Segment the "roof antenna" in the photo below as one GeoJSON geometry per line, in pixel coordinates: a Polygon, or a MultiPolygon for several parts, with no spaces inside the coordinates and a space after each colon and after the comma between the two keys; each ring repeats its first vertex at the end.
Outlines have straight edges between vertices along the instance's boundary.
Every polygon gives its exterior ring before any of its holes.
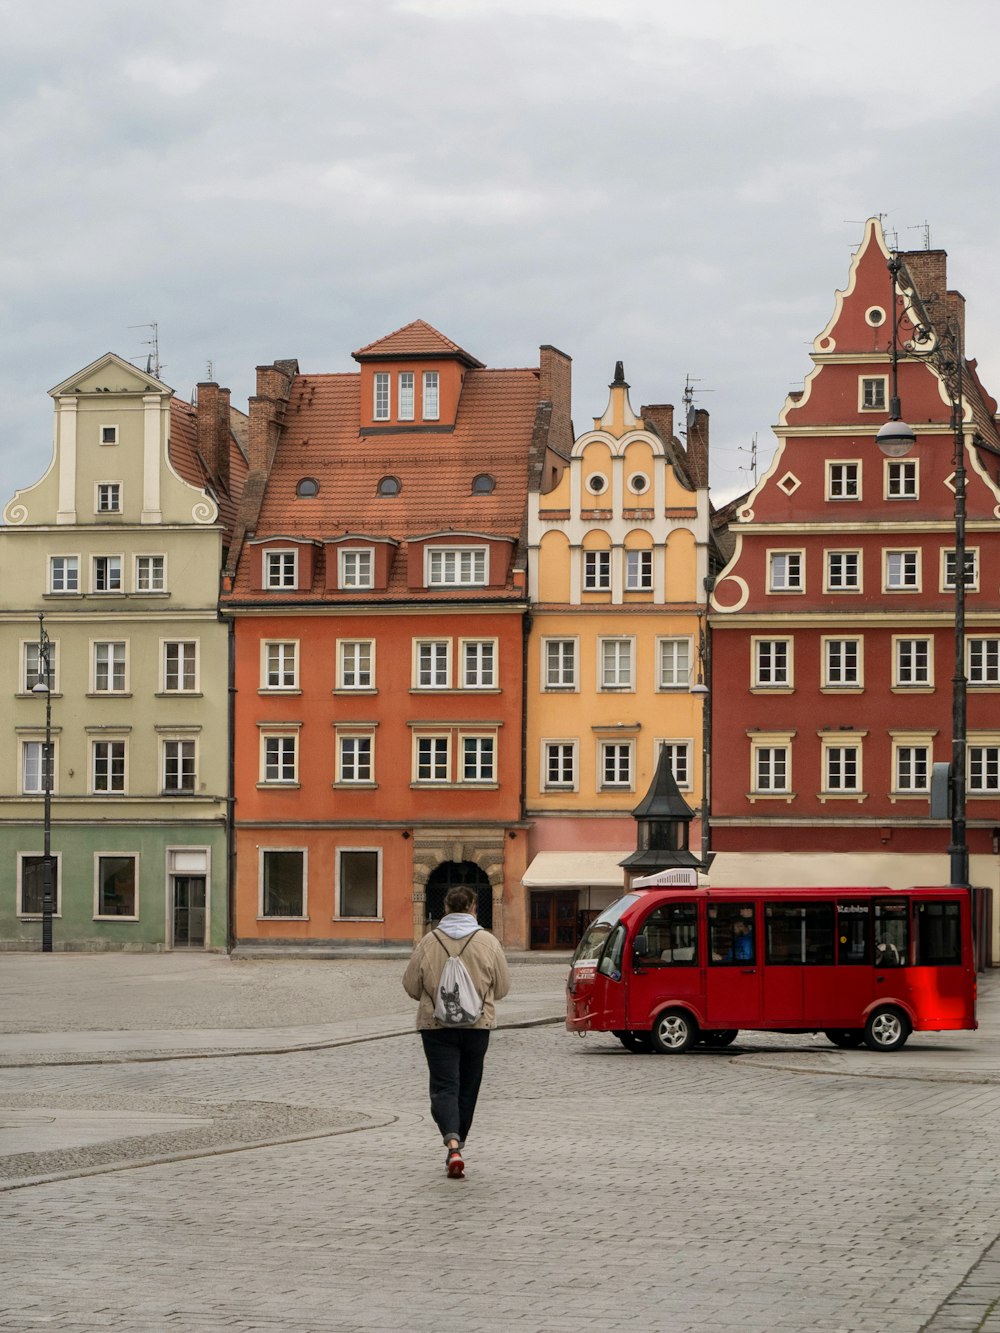
{"type": "MultiPolygon", "coordinates": [[[[158,322],[150,322],[150,323],[127,326],[131,329],[145,329],[151,331],[151,337],[143,340],[142,345],[152,348],[146,358],[146,373],[159,380],[164,367],[160,361],[158,337],[158,322]]],[[[134,363],[138,358],[129,359],[134,363]]]]}
{"type": "Polygon", "coordinates": [[[695,394],[711,393],[715,390],[694,387],[701,384],[701,377],[692,377],[690,373],[686,374],[683,396],[685,423],[689,422],[691,414],[694,409],[695,394]]]}
{"type": "Polygon", "coordinates": [[[737,451],[741,453],[750,452],[750,463],[749,468],[740,468],[741,471],[749,471],[751,475],[753,488],[757,486],[758,449],[758,437],[756,431],[753,436],[749,450],[742,446],[737,446],[737,451]]]}
{"type": "Polygon", "coordinates": [[[917,230],[923,232],[923,249],[928,252],[931,248],[931,232],[929,222],[925,221],[924,223],[911,225],[905,229],[910,230],[917,230]]]}

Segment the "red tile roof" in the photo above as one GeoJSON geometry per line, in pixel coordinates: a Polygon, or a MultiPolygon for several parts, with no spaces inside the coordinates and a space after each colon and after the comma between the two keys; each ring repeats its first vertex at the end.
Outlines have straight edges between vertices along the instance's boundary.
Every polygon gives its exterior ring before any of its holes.
{"type": "Polygon", "coordinates": [[[379,339],[356,351],[352,355],[356,360],[381,359],[398,359],[416,357],[426,357],[437,358],[446,357],[458,359],[470,367],[482,368],[483,364],[423,320],[415,320],[409,324],[379,339]]]}
{"type": "Polygon", "coordinates": [[[398,541],[386,593],[324,593],[323,557],[319,555],[312,591],[289,595],[255,593],[250,586],[247,558],[241,558],[234,583],[234,599],[281,601],[395,600],[446,601],[524,597],[509,577],[507,588],[414,592],[406,583],[407,539],[445,531],[479,533],[520,542],[525,521],[529,465],[539,392],[537,369],[472,369],[465,376],[454,430],[406,429],[361,436],[359,374],[298,375],[293,382],[281,438],[268,478],[253,537],[258,541],[277,534],[321,541],[351,533],[398,541]],[[489,494],[472,494],[472,479],[482,472],[495,478],[495,487],[489,494]],[[379,496],[377,483],[387,475],[399,479],[400,489],[396,496],[379,496]],[[295,488],[304,476],[320,483],[316,497],[298,497],[295,488]]]}
{"type": "Polygon", "coordinates": [[[235,409],[230,409],[232,437],[230,441],[230,472],[228,489],[210,475],[197,445],[197,415],[194,405],[175,398],[171,399],[170,461],[181,477],[191,485],[209,491],[219,507],[219,521],[225,530],[224,544],[228,544],[232,534],[240,499],[248,472],[247,459],[239,441],[241,435],[245,436],[246,416],[235,409]]]}

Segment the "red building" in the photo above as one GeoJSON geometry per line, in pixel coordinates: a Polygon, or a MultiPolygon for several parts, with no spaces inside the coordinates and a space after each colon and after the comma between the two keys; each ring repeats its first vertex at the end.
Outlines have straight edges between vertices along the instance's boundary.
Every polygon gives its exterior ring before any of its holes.
{"type": "Polygon", "coordinates": [[[522,816],[522,713],[526,594],[525,508],[529,480],[552,474],[571,445],[568,357],[544,346],[537,369],[491,370],[420,320],[354,353],[358,373],[302,375],[294,361],[258,368],[258,395],[250,401],[250,475],[222,610],[235,624],[235,941],[384,943],[411,941],[442,913],[444,893],[457,880],[478,886],[480,919],[512,947],[525,947],[525,827],[522,816]]]}
{"type": "MultiPolygon", "coordinates": [[[[930,766],[951,760],[951,715],[955,646],[955,430],[950,421],[958,380],[943,356],[950,333],[964,324],[964,300],[947,289],[944,251],[901,253],[899,275],[893,279],[881,226],[871,219],[831,318],[812,346],[813,367],[801,392],[789,395],[776,428],[779,445],[767,474],[736,512],[734,554],[716,582],[713,599],[712,753],[727,758],[714,766],[712,789],[713,884],[940,884],[949,881],[949,822],[929,817],[930,766]],[[898,392],[902,416],[915,430],[917,444],[906,457],[886,458],[874,442],[893,405],[893,328],[898,325],[898,392]]],[[[967,471],[966,606],[968,701],[968,833],[973,884],[998,888],[996,844],[1000,822],[1000,484],[1000,446],[995,403],[979,382],[974,360],[963,362],[961,437],[967,471]]]]}

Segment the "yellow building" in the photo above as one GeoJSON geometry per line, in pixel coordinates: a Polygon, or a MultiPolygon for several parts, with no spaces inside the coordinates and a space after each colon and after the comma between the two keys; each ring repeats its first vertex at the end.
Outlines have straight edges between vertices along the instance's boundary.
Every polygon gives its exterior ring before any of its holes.
{"type": "Polygon", "coordinates": [[[673,407],[661,404],[633,413],[620,361],[604,414],[574,443],[571,459],[551,490],[529,494],[529,587],[532,606],[527,658],[525,776],[526,816],[532,823],[526,876],[532,948],[566,948],[575,944],[581,925],[621,893],[625,877],[619,863],[636,848],[636,825],[631,813],[650,785],[662,746],[667,745],[678,787],[692,808],[702,805],[703,696],[690,690],[703,674],[702,645],[710,539],[707,412],[689,412],[686,449],[673,434],[673,407]]]}

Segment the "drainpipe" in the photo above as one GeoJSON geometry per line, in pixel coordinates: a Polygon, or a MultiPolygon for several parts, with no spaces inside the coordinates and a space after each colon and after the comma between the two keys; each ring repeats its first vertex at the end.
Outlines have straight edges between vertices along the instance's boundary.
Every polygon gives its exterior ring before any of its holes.
{"type": "Polygon", "coordinates": [[[228,629],[228,687],[227,718],[228,740],[226,818],[226,853],[227,953],[231,955],[235,946],[235,874],[236,856],[234,831],[235,731],[235,708],[236,698],[235,675],[235,619],[231,617],[227,619],[228,629]]]}

